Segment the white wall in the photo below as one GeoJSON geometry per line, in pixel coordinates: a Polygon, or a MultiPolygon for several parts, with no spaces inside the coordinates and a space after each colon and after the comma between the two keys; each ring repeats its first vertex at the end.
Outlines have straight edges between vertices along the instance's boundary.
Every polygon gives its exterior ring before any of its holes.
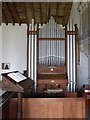
{"type": "Polygon", "coordinates": [[[0,26],[0,80],[1,78],[1,72],[2,74],[1,69],[2,57],[2,26],[0,26]]]}
{"type": "Polygon", "coordinates": [[[73,20],[73,24],[77,24],[77,25],[80,31],[81,29],[81,16],[79,12],[77,11],[77,7],[79,3],[78,2],[74,2],[72,8],[70,16],[70,20],[71,18],[73,20]]]}
{"type": "MultiPolygon", "coordinates": [[[[84,84],[87,84],[88,82],[88,57],[82,52],[80,52],[80,63],[81,64],[77,65],[77,84],[79,88],[84,84]]],[[[83,26],[86,26],[82,24],[85,24],[83,23],[82,22],[82,16],[77,10],[77,8],[79,3],[74,3],[72,7],[71,16],[70,14],[70,19],[73,19],[73,23],[76,24],[77,24],[77,27],[78,25],[80,36],[82,34],[82,30],[83,26]]]]}
{"type": "MultiPolygon", "coordinates": [[[[1,69],[2,55],[2,27],[0,25],[0,81],[1,79],[1,72],[2,74],[1,69]]],[[[0,120],[2,117],[2,108],[0,106],[0,120]]],[[[0,92],[1,94],[1,89],[0,92]]],[[[1,101],[0,103],[1,105],[1,101]]]]}
{"type": "Polygon", "coordinates": [[[84,86],[82,85],[84,84],[88,84],[88,58],[84,53],[80,52],[80,65],[77,65],[77,83],[78,87],[84,86]]]}
{"type": "Polygon", "coordinates": [[[7,27],[4,23],[2,26],[2,63],[10,63],[10,70],[4,70],[1,72],[7,72],[17,70],[21,72],[24,70],[26,70],[26,64],[27,48],[27,27],[26,25],[22,25],[20,26],[17,24],[16,23],[14,27],[12,24],[7,25],[7,27]]]}

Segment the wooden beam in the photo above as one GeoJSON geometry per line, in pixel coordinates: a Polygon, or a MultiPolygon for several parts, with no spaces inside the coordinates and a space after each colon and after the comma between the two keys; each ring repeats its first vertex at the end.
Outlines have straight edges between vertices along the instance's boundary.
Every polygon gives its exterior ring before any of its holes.
{"type": "Polygon", "coordinates": [[[32,19],[36,20],[35,19],[35,16],[34,7],[33,3],[31,3],[32,11],[32,19]]]}
{"type": "Polygon", "coordinates": [[[6,2],[6,5],[8,9],[10,15],[13,23],[13,25],[15,25],[15,21],[11,12],[11,10],[9,6],[9,4],[10,3],[6,2]]]}
{"type": "Polygon", "coordinates": [[[67,7],[68,2],[67,4],[66,2],[64,12],[64,17],[62,21],[62,24],[63,26],[66,25],[66,19],[67,13],[68,11],[66,10],[68,10],[67,7]]]}
{"type": "Polygon", "coordinates": [[[21,24],[18,13],[16,7],[15,3],[13,1],[12,4],[16,14],[18,23],[21,25],[21,24]]]}
{"type": "Polygon", "coordinates": [[[72,2],[67,2],[65,6],[64,15],[64,17],[62,23],[64,27],[67,23],[67,20],[69,17],[72,5],[72,2]],[[69,14],[69,15],[68,16],[68,14],[69,14]]]}
{"type": "Polygon", "coordinates": [[[2,3],[0,1],[0,26],[2,22],[2,3]]]}
{"type": "Polygon", "coordinates": [[[56,21],[57,23],[58,15],[59,3],[57,3],[56,12],[56,21]]]}
{"type": "Polygon", "coordinates": [[[26,19],[26,23],[28,24],[29,22],[26,9],[25,4],[26,3],[22,3],[23,11],[24,14],[26,19]]]}
{"type": "Polygon", "coordinates": [[[41,26],[43,24],[42,15],[42,8],[41,4],[43,3],[39,3],[40,11],[40,16],[41,26]]]}
{"type": "Polygon", "coordinates": [[[3,21],[7,24],[5,25],[8,25],[8,21],[5,15],[4,10],[2,10],[2,17],[3,17],[5,21],[3,21]]]}
{"type": "Polygon", "coordinates": [[[46,7],[47,17],[47,23],[50,17],[50,7],[49,3],[46,3],[46,7]]]}
{"type": "Polygon", "coordinates": [[[54,15],[53,16],[54,18],[59,19],[63,18],[65,16],[61,16],[57,15],[58,16],[54,15]]]}

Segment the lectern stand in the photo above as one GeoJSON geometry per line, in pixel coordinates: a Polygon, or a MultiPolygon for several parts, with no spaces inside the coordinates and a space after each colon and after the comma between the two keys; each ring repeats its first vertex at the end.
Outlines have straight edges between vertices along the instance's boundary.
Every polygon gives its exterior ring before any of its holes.
{"type": "Polygon", "coordinates": [[[18,98],[17,105],[18,103],[17,108],[18,106],[17,111],[17,116],[18,120],[20,118],[22,118],[22,96],[21,92],[18,92],[18,98]]]}
{"type": "Polygon", "coordinates": [[[17,82],[11,78],[9,77],[8,76],[9,73],[4,73],[6,74],[2,74],[2,90],[8,91],[15,92],[19,95],[18,96],[17,100],[18,98],[17,103],[17,119],[21,119],[22,117],[22,94],[25,90],[26,89],[30,89],[33,85],[34,84],[33,80],[28,79],[30,80],[26,79],[21,81],[22,82],[17,82]]]}

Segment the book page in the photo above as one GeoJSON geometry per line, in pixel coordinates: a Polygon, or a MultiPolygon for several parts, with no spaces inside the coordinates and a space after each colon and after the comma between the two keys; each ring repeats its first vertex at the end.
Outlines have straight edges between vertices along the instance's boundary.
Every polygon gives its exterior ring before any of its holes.
{"type": "Polygon", "coordinates": [[[0,90],[0,96],[1,96],[7,91],[3,91],[1,88],[0,90]]]}
{"type": "Polygon", "coordinates": [[[17,73],[10,73],[6,76],[8,76],[17,82],[19,82],[25,79],[28,79],[26,77],[19,72],[15,72],[17,73]]]}

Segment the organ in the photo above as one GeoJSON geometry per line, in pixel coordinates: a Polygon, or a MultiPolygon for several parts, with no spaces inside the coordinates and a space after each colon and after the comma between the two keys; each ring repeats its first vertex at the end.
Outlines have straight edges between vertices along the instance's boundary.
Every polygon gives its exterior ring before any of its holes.
{"type": "MultiPolygon", "coordinates": [[[[3,16],[3,20],[4,18],[7,25],[10,20],[10,18],[13,25],[16,21],[20,24],[26,21],[27,27],[27,76],[31,78],[33,83],[31,86],[35,85],[34,86],[35,92],[33,90],[33,94],[30,93],[30,82],[32,82],[28,79],[23,80],[25,81],[19,83],[15,82],[8,78],[7,74],[2,75],[5,86],[3,86],[7,91],[11,89],[14,92],[19,92],[17,97],[10,98],[8,104],[8,108],[6,104],[4,104],[5,110],[5,114],[7,109],[9,115],[7,115],[8,117],[12,119],[21,118],[53,118],[82,118],[86,118],[85,98],[77,98],[76,87],[77,82],[76,77],[76,36],[77,38],[76,24],[74,27],[73,20],[69,20],[72,16],[69,17],[70,13],[71,5],[69,5],[73,3],[52,3],[48,2],[50,3],[26,3],[28,4],[20,3],[14,3],[16,4],[12,3],[11,4],[7,3],[4,4],[3,13],[8,13],[3,16]],[[21,92],[25,93],[27,94],[26,98],[24,95],[21,99],[21,92]],[[13,12],[18,14],[13,17],[13,12]],[[34,18],[31,23],[31,21],[32,16],[34,18]],[[56,10],[51,9],[56,7],[56,10]],[[39,23],[43,24],[40,27],[39,23]],[[38,17],[38,12],[40,12],[39,16],[38,17]],[[9,11],[6,11],[8,7],[9,11]],[[50,18],[51,14],[53,17],[50,18]],[[57,22],[60,20],[62,22],[57,22]],[[36,21],[38,24],[35,24],[36,21]],[[37,20],[41,21],[37,22],[37,20]],[[65,9],[64,11],[62,10],[65,9]],[[69,13],[68,11],[69,8],[69,13]],[[63,25],[58,25],[61,24],[63,25]]],[[[75,16],[77,12],[75,10],[75,16]]],[[[73,12],[72,10],[71,13],[73,12]]],[[[75,22],[76,18],[74,21],[75,22]]]]}
{"type": "Polygon", "coordinates": [[[57,24],[53,18],[52,16],[51,19],[45,24],[38,29],[38,26],[34,24],[34,19],[32,19],[32,23],[29,25],[28,32],[29,33],[28,36],[29,40],[28,41],[28,49],[29,47],[28,56],[28,60],[27,69],[29,77],[35,81],[35,85],[37,86],[38,84],[38,89],[46,89],[45,86],[48,86],[48,83],[51,83],[51,87],[50,85],[49,87],[53,88],[52,84],[53,83],[49,81],[54,81],[53,84],[57,85],[62,86],[61,83],[64,83],[65,86],[64,89],[68,88],[68,91],[72,91],[71,92],[76,90],[76,55],[75,51],[76,47],[76,43],[75,38],[76,34],[75,27],[77,27],[73,25],[73,21],[63,28],[63,27],[57,24]],[[56,81],[58,81],[58,82],[54,82],[56,81]],[[44,82],[44,86],[43,84],[44,82]],[[43,88],[40,88],[41,87],[43,88]]]}
{"type": "MultiPolygon", "coordinates": [[[[27,86],[29,87],[30,80],[28,80],[28,79],[21,83],[17,84],[15,84],[15,90],[18,90],[18,87],[21,88],[19,92],[18,94],[18,98],[14,98],[10,99],[9,104],[9,108],[10,118],[53,118],[80,118],[84,118],[86,117],[85,110],[85,99],[80,98],[67,98],[74,95],[70,94],[69,93],[70,92],[75,92],[76,86],[76,56],[75,51],[76,47],[76,43],[75,39],[76,33],[75,29],[73,28],[73,24],[70,28],[70,22],[69,25],[63,29],[62,26],[57,25],[53,19],[52,17],[47,24],[42,26],[38,31],[38,26],[34,24],[34,19],[32,19],[32,23],[29,25],[27,30],[28,34],[27,51],[28,49],[27,60],[27,65],[28,77],[29,77],[33,80],[35,93],[31,96],[30,92],[28,95],[28,98],[24,97],[21,100],[21,94],[20,92],[28,92],[27,86]],[[53,95],[54,93],[54,98],[49,94],[50,99],[44,94],[48,94],[48,90],[52,92],[54,89],[53,95]],[[17,102],[18,104],[20,114],[17,115],[17,102]],[[59,98],[58,100],[57,98],[56,92],[57,90],[59,94],[59,98]],[[60,96],[59,90],[61,93],[63,90],[63,96],[60,96]],[[69,95],[65,94],[65,96],[64,95],[64,91],[68,91],[68,94],[69,95]],[[66,114],[70,112],[70,108],[72,113],[68,114],[66,114]],[[40,96],[40,94],[42,94],[45,96],[40,96]],[[45,98],[39,98],[41,97],[47,97],[45,98]],[[57,108],[57,111],[53,110],[57,108]],[[26,87],[26,90],[23,88],[26,87]],[[60,98],[61,97],[63,97],[65,98],[60,98]]],[[[6,73],[4,76],[3,74],[3,81],[8,80],[8,78],[6,73]]],[[[74,97],[78,96],[76,95],[78,94],[74,94],[75,95],[74,97]]],[[[14,90],[14,86],[12,89],[14,90]]]]}

